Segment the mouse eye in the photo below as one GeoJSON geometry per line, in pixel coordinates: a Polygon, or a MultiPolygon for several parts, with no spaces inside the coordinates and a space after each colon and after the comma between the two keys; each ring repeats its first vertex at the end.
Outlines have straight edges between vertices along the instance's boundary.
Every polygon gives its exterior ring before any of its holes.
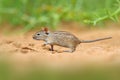
{"type": "Polygon", "coordinates": [[[41,34],[36,34],[39,35],[41,34]]]}

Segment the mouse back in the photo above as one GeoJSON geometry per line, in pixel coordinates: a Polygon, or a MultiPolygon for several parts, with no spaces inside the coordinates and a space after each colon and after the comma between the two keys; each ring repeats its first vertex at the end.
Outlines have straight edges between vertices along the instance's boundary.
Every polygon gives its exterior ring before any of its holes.
{"type": "Polygon", "coordinates": [[[54,32],[48,36],[47,40],[51,43],[55,45],[55,44],[61,46],[66,47],[75,46],[80,43],[79,39],[77,37],[70,33],[65,31],[56,31],[54,32]]]}

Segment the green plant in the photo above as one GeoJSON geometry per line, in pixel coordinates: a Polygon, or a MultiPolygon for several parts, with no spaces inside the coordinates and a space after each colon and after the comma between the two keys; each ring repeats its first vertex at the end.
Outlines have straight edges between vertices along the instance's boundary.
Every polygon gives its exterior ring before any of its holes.
{"type": "Polygon", "coordinates": [[[27,31],[38,26],[48,26],[52,28],[53,29],[57,28],[57,26],[60,22],[64,21],[68,22],[69,21],[74,21],[83,23],[87,24],[91,24],[95,25],[100,22],[103,22],[107,20],[111,19],[114,21],[118,21],[119,13],[120,15],[120,0],[83,0],[46,0],[9,0],[0,0],[0,23],[9,23],[13,25],[14,26],[20,25],[24,26],[23,31],[27,31]]]}
{"type": "Polygon", "coordinates": [[[90,23],[94,25],[95,25],[99,22],[107,19],[112,19],[113,21],[117,21],[118,22],[119,21],[118,16],[120,13],[120,1],[118,0],[117,1],[118,4],[117,5],[116,4],[117,8],[114,12],[109,11],[111,10],[106,10],[106,14],[103,16],[99,16],[95,18],[97,19],[91,20],[86,20],[83,22],[87,23],[90,23]]]}

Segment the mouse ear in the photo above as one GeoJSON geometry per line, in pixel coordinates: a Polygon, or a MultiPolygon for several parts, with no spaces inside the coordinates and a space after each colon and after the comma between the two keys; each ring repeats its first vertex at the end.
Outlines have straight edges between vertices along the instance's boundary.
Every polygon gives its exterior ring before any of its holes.
{"type": "Polygon", "coordinates": [[[48,28],[46,26],[44,29],[45,32],[48,32],[48,28]]]}
{"type": "Polygon", "coordinates": [[[45,27],[41,29],[44,31],[46,32],[44,33],[48,33],[48,29],[49,28],[45,27]]]}

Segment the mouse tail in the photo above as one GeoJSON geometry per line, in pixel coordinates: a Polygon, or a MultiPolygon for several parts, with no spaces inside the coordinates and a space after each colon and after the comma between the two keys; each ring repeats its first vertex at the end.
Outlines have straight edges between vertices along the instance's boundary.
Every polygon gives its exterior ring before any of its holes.
{"type": "Polygon", "coordinates": [[[111,37],[104,37],[106,38],[102,38],[93,40],[81,40],[81,43],[89,43],[99,41],[109,39],[113,38],[111,37]]]}

